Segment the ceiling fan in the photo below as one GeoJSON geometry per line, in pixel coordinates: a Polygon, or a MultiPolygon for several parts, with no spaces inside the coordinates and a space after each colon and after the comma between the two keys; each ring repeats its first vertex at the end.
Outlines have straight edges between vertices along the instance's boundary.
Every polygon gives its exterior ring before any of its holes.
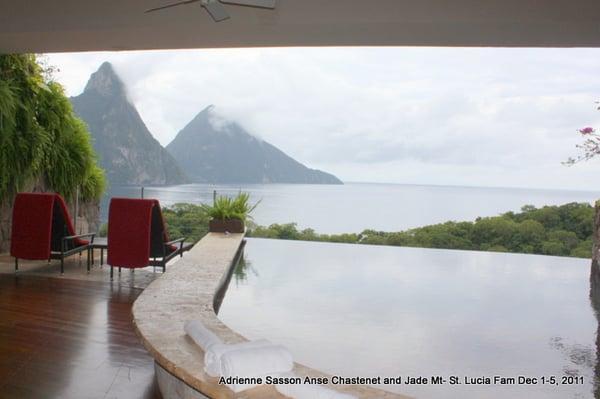
{"type": "Polygon", "coordinates": [[[276,0],[184,0],[146,10],[145,13],[153,12],[177,6],[200,2],[201,6],[205,8],[215,22],[219,22],[231,18],[221,3],[252,7],[271,9],[274,9],[276,4],[276,0]]]}

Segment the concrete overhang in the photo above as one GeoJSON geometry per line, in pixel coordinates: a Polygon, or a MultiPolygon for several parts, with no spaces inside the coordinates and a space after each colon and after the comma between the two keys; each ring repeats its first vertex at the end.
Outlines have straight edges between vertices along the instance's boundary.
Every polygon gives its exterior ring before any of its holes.
{"type": "Polygon", "coordinates": [[[48,52],[201,48],[265,47],[276,46],[483,46],[506,47],[600,47],[600,1],[592,0],[376,0],[278,0],[277,10],[255,9],[241,6],[225,5],[232,18],[216,24],[198,3],[173,8],[155,13],[145,14],[143,10],[168,3],[163,0],[6,0],[0,2],[0,52],[48,52]]]}

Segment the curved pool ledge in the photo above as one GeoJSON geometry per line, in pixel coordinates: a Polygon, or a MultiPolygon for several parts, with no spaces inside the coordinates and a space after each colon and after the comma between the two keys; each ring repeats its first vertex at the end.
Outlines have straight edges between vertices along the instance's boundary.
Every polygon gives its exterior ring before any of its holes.
{"type": "MultiPolygon", "coordinates": [[[[229,328],[218,319],[215,310],[219,306],[230,279],[236,259],[244,245],[243,234],[226,234],[209,233],[201,240],[182,258],[168,267],[166,273],[149,285],[137,299],[132,308],[134,327],[144,346],[155,359],[159,384],[165,399],[200,398],[204,395],[213,398],[277,399],[286,397],[280,394],[271,386],[262,386],[236,394],[225,386],[218,384],[218,378],[211,377],[204,373],[204,352],[190,340],[184,332],[183,325],[188,320],[199,319],[225,343],[236,343],[248,340],[229,328]]],[[[348,385],[333,387],[341,392],[351,393],[361,398],[407,399],[408,397],[366,386],[348,385]]],[[[324,377],[328,375],[295,362],[294,371],[299,375],[320,376],[324,377]]]]}

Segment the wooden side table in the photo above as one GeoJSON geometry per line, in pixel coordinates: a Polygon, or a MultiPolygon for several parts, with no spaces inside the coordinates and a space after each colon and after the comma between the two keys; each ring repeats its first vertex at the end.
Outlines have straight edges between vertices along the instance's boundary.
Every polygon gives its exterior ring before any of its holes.
{"type": "Polygon", "coordinates": [[[106,237],[96,237],[91,245],[92,253],[92,257],[91,261],[93,265],[94,259],[93,250],[96,249],[100,249],[101,253],[100,262],[101,267],[104,263],[104,251],[109,249],[108,248],[107,239],[106,237]]]}

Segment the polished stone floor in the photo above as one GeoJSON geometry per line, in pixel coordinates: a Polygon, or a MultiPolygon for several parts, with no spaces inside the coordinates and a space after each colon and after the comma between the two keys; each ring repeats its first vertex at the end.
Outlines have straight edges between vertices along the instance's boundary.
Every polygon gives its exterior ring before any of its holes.
{"type": "Polygon", "coordinates": [[[20,274],[0,273],[0,398],[41,398],[89,399],[102,398],[161,398],[154,377],[153,360],[140,343],[133,329],[131,311],[132,304],[142,290],[123,284],[65,277],[60,277],[59,271],[54,268],[56,274],[49,277],[25,271],[20,274]]]}

